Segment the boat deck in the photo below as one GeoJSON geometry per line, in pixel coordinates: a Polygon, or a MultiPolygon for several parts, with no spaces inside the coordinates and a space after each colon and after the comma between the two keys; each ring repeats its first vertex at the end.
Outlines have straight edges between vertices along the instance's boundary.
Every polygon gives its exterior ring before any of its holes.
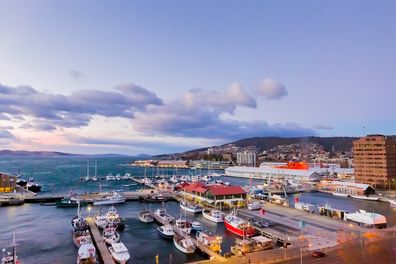
{"type": "Polygon", "coordinates": [[[115,264],[115,263],[107,247],[105,242],[102,237],[99,231],[97,226],[96,226],[92,217],[87,217],[88,225],[89,223],[89,228],[93,241],[98,253],[98,255],[102,261],[102,263],[109,264],[115,264]]]}

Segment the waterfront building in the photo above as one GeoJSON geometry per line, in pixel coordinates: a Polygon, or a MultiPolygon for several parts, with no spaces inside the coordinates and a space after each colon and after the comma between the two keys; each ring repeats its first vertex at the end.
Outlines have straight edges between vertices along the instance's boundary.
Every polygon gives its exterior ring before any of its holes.
{"type": "Polygon", "coordinates": [[[355,181],[359,183],[366,183],[374,186],[377,188],[390,188],[391,186],[396,184],[396,137],[380,135],[368,135],[353,142],[354,163],[355,169],[355,181]]]}
{"type": "Polygon", "coordinates": [[[359,183],[350,182],[336,181],[321,181],[319,185],[320,188],[328,191],[331,192],[346,194],[351,196],[356,195],[370,195],[375,194],[375,190],[371,185],[359,183]]]}
{"type": "Polygon", "coordinates": [[[246,197],[246,193],[243,188],[239,186],[215,185],[206,185],[200,182],[196,182],[189,185],[183,187],[183,188],[180,194],[198,203],[211,205],[217,207],[227,206],[228,207],[241,206],[244,204],[246,197]]]}
{"type": "Polygon", "coordinates": [[[4,173],[0,173],[0,193],[3,193],[12,192],[15,190],[16,186],[17,178],[16,176],[12,176],[4,173]]]}
{"type": "Polygon", "coordinates": [[[199,169],[220,170],[226,169],[232,165],[232,162],[230,161],[218,161],[200,160],[193,160],[189,161],[189,166],[192,167],[199,169]]]}
{"type": "Polygon", "coordinates": [[[189,163],[188,161],[180,160],[160,160],[159,162],[158,160],[157,166],[161,168],[189,168],[189,163]]]}
{"type": "Polygon", "coordinates": [[[256,152],[252,151],[245,151],[241,152],[237,152],[236,154],[237,160],[237,165],[242,166],[249,166],[256,167],[257,161],[257,159],[256,152]]]}

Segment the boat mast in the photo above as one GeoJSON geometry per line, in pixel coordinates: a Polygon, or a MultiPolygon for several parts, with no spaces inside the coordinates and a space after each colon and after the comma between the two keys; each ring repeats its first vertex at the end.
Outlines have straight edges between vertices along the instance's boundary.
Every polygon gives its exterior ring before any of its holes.
{"type": "Polygon", "coordinates": [[[15,231],[13,234],[13,264],[16,264],[16,258],[17,258],[16,254],[16,250],[15,235],[15,231]]]}
{"type": "Polygon", "coordinates": [[[95,160],[95,178],[97,178],[97,160],[95,160]]]}
{"type": "Polygon", "coordinates": [[[87,162],[87,176],[86,176],[88,180],[89,178],[89,159],[87,162]]]}

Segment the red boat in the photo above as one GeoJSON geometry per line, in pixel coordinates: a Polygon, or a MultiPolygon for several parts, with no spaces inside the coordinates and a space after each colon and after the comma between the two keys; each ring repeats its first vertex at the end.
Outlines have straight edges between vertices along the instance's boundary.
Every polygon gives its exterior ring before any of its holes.
{"type": "Polygon", "coordinates": [[[231,213],[227,215],[224,219],[224,223],[227,230],[228,230],[240,236],[252,237],[251,236],[255,235],[256,231],[257,230],[252,227],[251,227],[249,223],[241,218],[238,217],[235,213],[231,212],[231,213]]]}

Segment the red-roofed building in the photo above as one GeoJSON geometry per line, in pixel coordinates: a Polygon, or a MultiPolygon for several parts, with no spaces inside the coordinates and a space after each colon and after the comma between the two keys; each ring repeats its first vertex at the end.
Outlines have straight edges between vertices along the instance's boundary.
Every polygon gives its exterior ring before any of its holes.
{"type": "Polygon", "coordinates": [[[203,204],[209,204],[213,205],[217,207],[223,206],[232,207],[236,205],[240,205],[245,202],[246,197],[246,193],[241,186],[237,186],[215,185],[206,185],[200,182],[196,182],[189,185],[182,189],[181,194],[196,202],[203,204]]]}

